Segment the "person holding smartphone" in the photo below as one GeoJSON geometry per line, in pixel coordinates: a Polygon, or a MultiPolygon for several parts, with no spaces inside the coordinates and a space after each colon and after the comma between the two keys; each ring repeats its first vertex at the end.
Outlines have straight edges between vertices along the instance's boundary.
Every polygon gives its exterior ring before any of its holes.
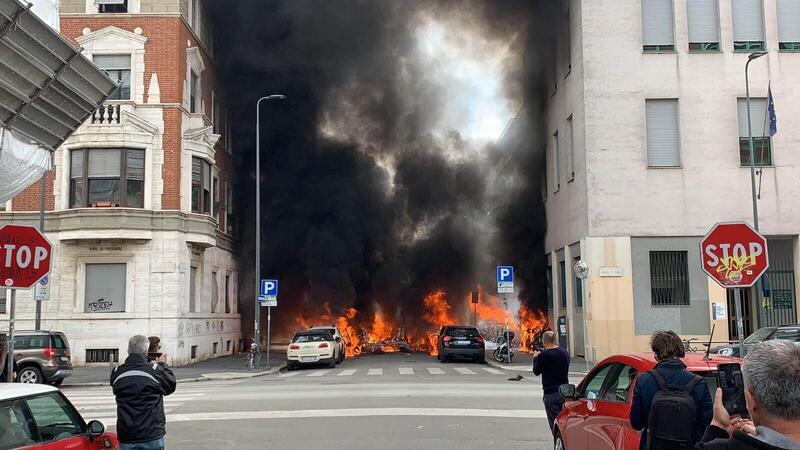
{"type": "Polygon", "coordinates": [[[725,405],[731,405],[730,399],[724,399],[723,389],[718,388],[716,392],[711,425],[707,428],[702,440],[696,445],[696,450],[800,450],[800,347],[790,341],[780,340],[770,340],[755,345],[745,358],[742,369],[746,407],[751,421],[729,413],[725,405]]]}

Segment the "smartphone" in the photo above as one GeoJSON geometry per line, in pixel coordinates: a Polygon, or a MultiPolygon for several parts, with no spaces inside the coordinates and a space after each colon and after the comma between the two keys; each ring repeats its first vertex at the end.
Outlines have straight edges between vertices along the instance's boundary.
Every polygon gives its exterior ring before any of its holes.
{"type": "Polygon", "coordinates": [[[153,360],[156,360],[161,357],[163,353],[159,352],[149,352],[147,356],[153,360]]]}
{"type": "Polygon", "coordinates": [[[749,418],[745,400],[743,377],[740,364],[738,363],[725,363],[718,365],[718,386],[722,389],[723,395],[723,404],[730,415],[737,415],[743,418],[749,418]]]}

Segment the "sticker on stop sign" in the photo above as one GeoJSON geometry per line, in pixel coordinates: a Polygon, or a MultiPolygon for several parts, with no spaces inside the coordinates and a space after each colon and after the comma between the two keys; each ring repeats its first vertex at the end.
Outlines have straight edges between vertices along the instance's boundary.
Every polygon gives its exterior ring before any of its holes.
{"type": "Polygon", "coordinates": [[[703,270],[723,287],[748,287],[753,285],[769,266],[768,260],[766,239],[745,223],[725,223],[716,225],[700,243],[703,270]]]}
{"type": "Polygon", "coordinates": [[[7,225],[0,228],[0,283],[8,288],[21,289],[28,289],[50,272],[52,246],[47,238],[39,232],[36,228],[16,225],[7,225]]]}

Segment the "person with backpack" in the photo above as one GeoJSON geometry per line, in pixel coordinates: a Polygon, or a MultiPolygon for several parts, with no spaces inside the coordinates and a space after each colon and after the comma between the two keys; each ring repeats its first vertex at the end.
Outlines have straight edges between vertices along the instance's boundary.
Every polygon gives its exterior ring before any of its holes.
{"type": "Polygon", "coordinates": [[[713,403],[706,383],[703,378],[688,371],[680,358],[685,356],[683,344],[679,336],[674,331],[656,331],[652,336],[650,342],[651,348],[658,362],[655,368],[638,376],[635,382],[634,395],[630,418],[631,427],[641,431],[640,450],[674,450],[693,449],[696,443],[700,441],[706,428],[711,422],[713,414],[713,403]]]}

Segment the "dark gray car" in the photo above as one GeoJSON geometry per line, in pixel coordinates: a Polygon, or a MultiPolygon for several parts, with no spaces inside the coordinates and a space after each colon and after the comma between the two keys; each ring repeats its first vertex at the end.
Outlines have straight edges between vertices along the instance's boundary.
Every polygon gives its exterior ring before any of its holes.
{"type": "MultiPolygon", "coordinates": [[[[66,377],[71,376],[73,372],[68,341],[64,333],[52,331],[15,331],[14,359],[17,365],[17,381],[23,383],[45,383],[57,386],[61,384],[66,377]]],[[[0,338],[3,348],[1,361],[5,364],[5,347],[6,333],[1,333],[0,338]]]]}
{"type": "MultiPolygon", "coordinates": [[[[800,324],[787,324],[789,325],[774,326],[761,328],[749,336],[744,341],[745,351],[749,351],[755,344],[765,341],[775,339],[794,341],[796,345],[800,345],[800,324]]],[[[730,344],[712,349],[711,352],[717,354],[725,356],[740,357],[740,349],[738,344],[730,344]]]]}

